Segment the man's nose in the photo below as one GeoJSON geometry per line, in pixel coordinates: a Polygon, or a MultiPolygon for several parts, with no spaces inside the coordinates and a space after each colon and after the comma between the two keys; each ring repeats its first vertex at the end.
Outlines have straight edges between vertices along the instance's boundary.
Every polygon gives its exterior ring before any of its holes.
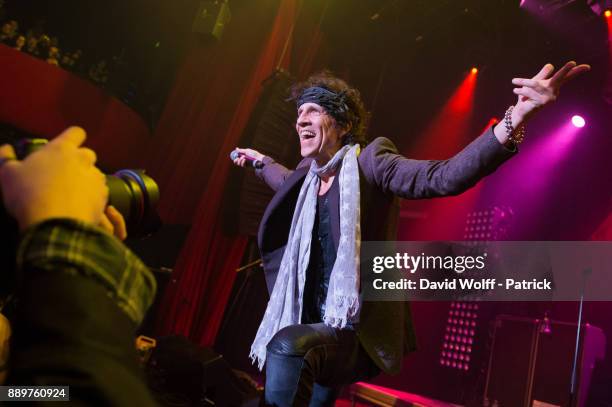
{"type": "Polygon", "coordinates": [[[305,114],[300,114],[297,119],[296,123],[298,127],[302,127],[306,126],[310,124],[309,118],[308,118],[309,116],[305,114]]]}

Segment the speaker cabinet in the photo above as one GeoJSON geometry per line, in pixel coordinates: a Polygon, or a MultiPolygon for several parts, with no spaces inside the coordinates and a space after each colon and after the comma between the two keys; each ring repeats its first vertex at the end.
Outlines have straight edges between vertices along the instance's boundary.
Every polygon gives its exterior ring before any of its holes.
{"type": "Polygon", "coordinates": [[[202,1],[199,6],[193,22],[192,29],[193,32],[214,38],[219,40],[227,23],[231,20],[231,15],[228,3],[225,1],[202,1]]]}
{"type": "Polygon", "coordinates": [[[484,399],[484,406],[509,407],[552,407],[563,406],[580,407],[585,405],[590,381],[595,361],[603,359],[605,351],[605,338],[602,330],[589,324],[583,324],[578,348],[576,389],[574,399],[570,401],[570,388],[576,343],[577,325],[572,323],[515,317],[500,314],[495,321],[494,336],[488,368],[484,399]]]}
{"type": "Polygon", "coordinates": [[[223,357],[210,348],[197,346],[184,337],[180,336],[170,336],[157,339],[157,345],[153,350],[147,366],[147,380],[152,393],[161,405],[236,407],[256,407],[259,402],[260,395],[255,383],[245,374],[238,371],[234,371],[223,357]]]}

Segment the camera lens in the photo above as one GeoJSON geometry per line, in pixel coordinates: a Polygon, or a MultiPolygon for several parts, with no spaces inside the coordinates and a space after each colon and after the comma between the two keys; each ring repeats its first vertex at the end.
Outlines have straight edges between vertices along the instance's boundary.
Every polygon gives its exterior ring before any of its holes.
{"type": "Polygon", "coordinates": [[[155,232],[160,228],[161,222],[157,214],[155,209],[159,199],[159,188],[153,179],[145,174],[144,170],[123,169],[116,172],[112,175],[106,175],[106,182],[109,189],[109,196],[108,203],[116,208],[123,216],[125,220],[129,236],[134,237],[141,237],[155,232]]]}

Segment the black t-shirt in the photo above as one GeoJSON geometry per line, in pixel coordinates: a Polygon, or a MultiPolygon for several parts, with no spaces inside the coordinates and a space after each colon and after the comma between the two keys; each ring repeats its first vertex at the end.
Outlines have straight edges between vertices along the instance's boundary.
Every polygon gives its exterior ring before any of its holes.
{"type": "Polygon", "coordinates": [[[325,194],[318,197],[315,221],[313,227],[313,234],[311,242],[310,259],[306,277],[303,302],[302,323],[317,323],[322,322],[325,310],[325,305],[329,283],[329,280],[337,255],[332,234],[332,228],[329,207],[329,198],[330,190],[325,194]]]}

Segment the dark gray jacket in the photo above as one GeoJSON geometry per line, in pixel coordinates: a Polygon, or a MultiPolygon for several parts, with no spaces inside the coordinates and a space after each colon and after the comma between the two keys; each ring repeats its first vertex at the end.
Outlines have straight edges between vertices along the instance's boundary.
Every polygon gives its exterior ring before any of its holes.
{"type": "MultiPolygon", "coordinates": [[[[412,160],[399,155],[395,145],[387,138],[377,138],[363,149],[358,159],[360,174],[361,196],[361,221],[362,241],[396,240],[400,198],[417,199],[456,195],[470,188],[512,156],[513,152],[501,145],[490,129],[449,160],[412,160]]],[[[276,193],[268,205],[259,227],[258,242],[261,253],[269,292],[273,288],[286,243],[298,194],[312,159],[304,159],[293,172],[266,156],[263,169],[256,172],[276,193]]],[[[362,345],[379,368],[386,373],[394,374],[399,373],[403,355],[415,349],[416,342],[408,303],[396,302],[364,302],[360,314],[360,321],[357,332],[362,345]]],[[[340,232],[338,183],[333,183],[329,196],[333,238],[337,250],[340,232]]]]}

